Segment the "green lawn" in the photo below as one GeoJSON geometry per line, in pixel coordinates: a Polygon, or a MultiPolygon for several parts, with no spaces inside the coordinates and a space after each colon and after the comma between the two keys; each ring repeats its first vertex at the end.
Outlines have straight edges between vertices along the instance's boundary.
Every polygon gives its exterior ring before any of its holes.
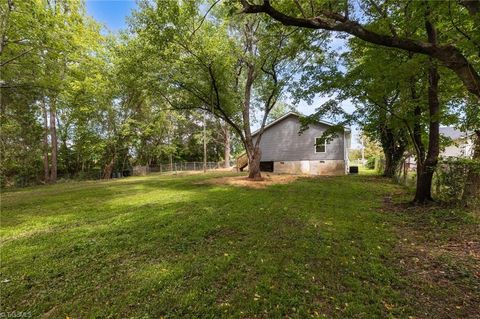
{"type": "Polygon", "coordinates": [[[384,202],[384,197],[394,195],[400,202],[410,197],[403,188],[379,177],[368,175],[336,177],[304,178],[285,185],[275,185],[262,189],[206,184],[205,180],[218,175],[152,176],[100,182],[75,182],[11,191],[2,194],[1,211],[1,312],[29,312],[33,317],[56,318],[218,318],[315,318],[478,318],[480,291],[478,260],[478,220],[470,213],[456,209],[429,208],[419,211],[384,202]],[[474,255],[461,246],[473,242],[474,255]]]}

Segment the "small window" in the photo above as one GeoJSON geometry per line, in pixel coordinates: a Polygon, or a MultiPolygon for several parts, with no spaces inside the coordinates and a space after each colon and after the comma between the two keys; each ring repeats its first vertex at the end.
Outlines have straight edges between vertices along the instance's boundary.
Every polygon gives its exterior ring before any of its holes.
{"type": "Polygon", "coordinates": [[[326,145],[327,143],[325,139],[320,137],[317,137],[315,140],[315,153],[325,153],[326,151],[326,145]]]}

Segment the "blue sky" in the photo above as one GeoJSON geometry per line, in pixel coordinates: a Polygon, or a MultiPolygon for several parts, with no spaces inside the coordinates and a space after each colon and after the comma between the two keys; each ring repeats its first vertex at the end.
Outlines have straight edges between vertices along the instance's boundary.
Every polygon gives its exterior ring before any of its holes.
{"type": "Polygon", "coordinates": [[[136,8],[136,4],[134,0],[86,0],[86,5],[87,13],[98,21],[105,25],[109,31],[117,31],[123,28],[126,28],[126,18],[130,13],[132,9],[136,8]]]}
{"type": "MultiPolygon", "coordinates": [[[[136,8],[136,2],[133,0],[86,0],[86,5],[87,13],[105,26],[107,30],[113,31],[115,32],[127,27],[126,19],[130,14],[132,10],[136,8]]],[[[298,106],[298,111],[306,115],[312,114],[315,110],[315,108],[324,103],[329,98],[317,97],[314,100],[312,106],[302,101],[298,106]]],[[[352,147],[356,148],[360,147],[357,141],[358,136],[357,127],[352,127],[352,147]]],[[[348,112],[352,112],[354,108],[350,101],[344,101],[343,106],[348,112]]],[[[343,50],[341,48],[345,41],[340,39],[335,39],[337,49],[343,50]]]]}

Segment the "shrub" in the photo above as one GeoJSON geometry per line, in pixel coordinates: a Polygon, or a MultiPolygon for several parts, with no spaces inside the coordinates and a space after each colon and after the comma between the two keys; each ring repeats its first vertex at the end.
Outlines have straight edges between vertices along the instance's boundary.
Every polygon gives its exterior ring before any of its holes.
{"type": "Polygon", "coordinates": [[[440,161],[435,172],[435,194],[438,199],[448,202],[459,202],[461,201],[467,177],[469,171],[474,170],[480,172],[480,162],[476,160],[463,158],[452,157],[448,158],[445,158],[440,161]]]}
{"type": "Polygon", "coordinates": [[[375,163],[374,165],[375,171],[379,173],[383,173],[385,168],[385,159],[378,157],[375,158],[375,163]]]}
{"type": "Polygon", "coordinates": [[[375,167],[375,157],[371,157],[367,159],[366,168],[370,169],[374,169],[375,167]]]}

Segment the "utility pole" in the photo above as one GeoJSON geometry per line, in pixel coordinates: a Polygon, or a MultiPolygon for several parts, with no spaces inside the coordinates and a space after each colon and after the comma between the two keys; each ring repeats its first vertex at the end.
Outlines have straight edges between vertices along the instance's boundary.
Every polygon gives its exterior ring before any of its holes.
{"type": "Polygon", "coordinates": [[[207,165],[207,154],[206,135],[206,114],[204,110],[203,117],[203,147],[204,151],[203,158],[203,167],[204,173],[206,173],[207,165]]]}

